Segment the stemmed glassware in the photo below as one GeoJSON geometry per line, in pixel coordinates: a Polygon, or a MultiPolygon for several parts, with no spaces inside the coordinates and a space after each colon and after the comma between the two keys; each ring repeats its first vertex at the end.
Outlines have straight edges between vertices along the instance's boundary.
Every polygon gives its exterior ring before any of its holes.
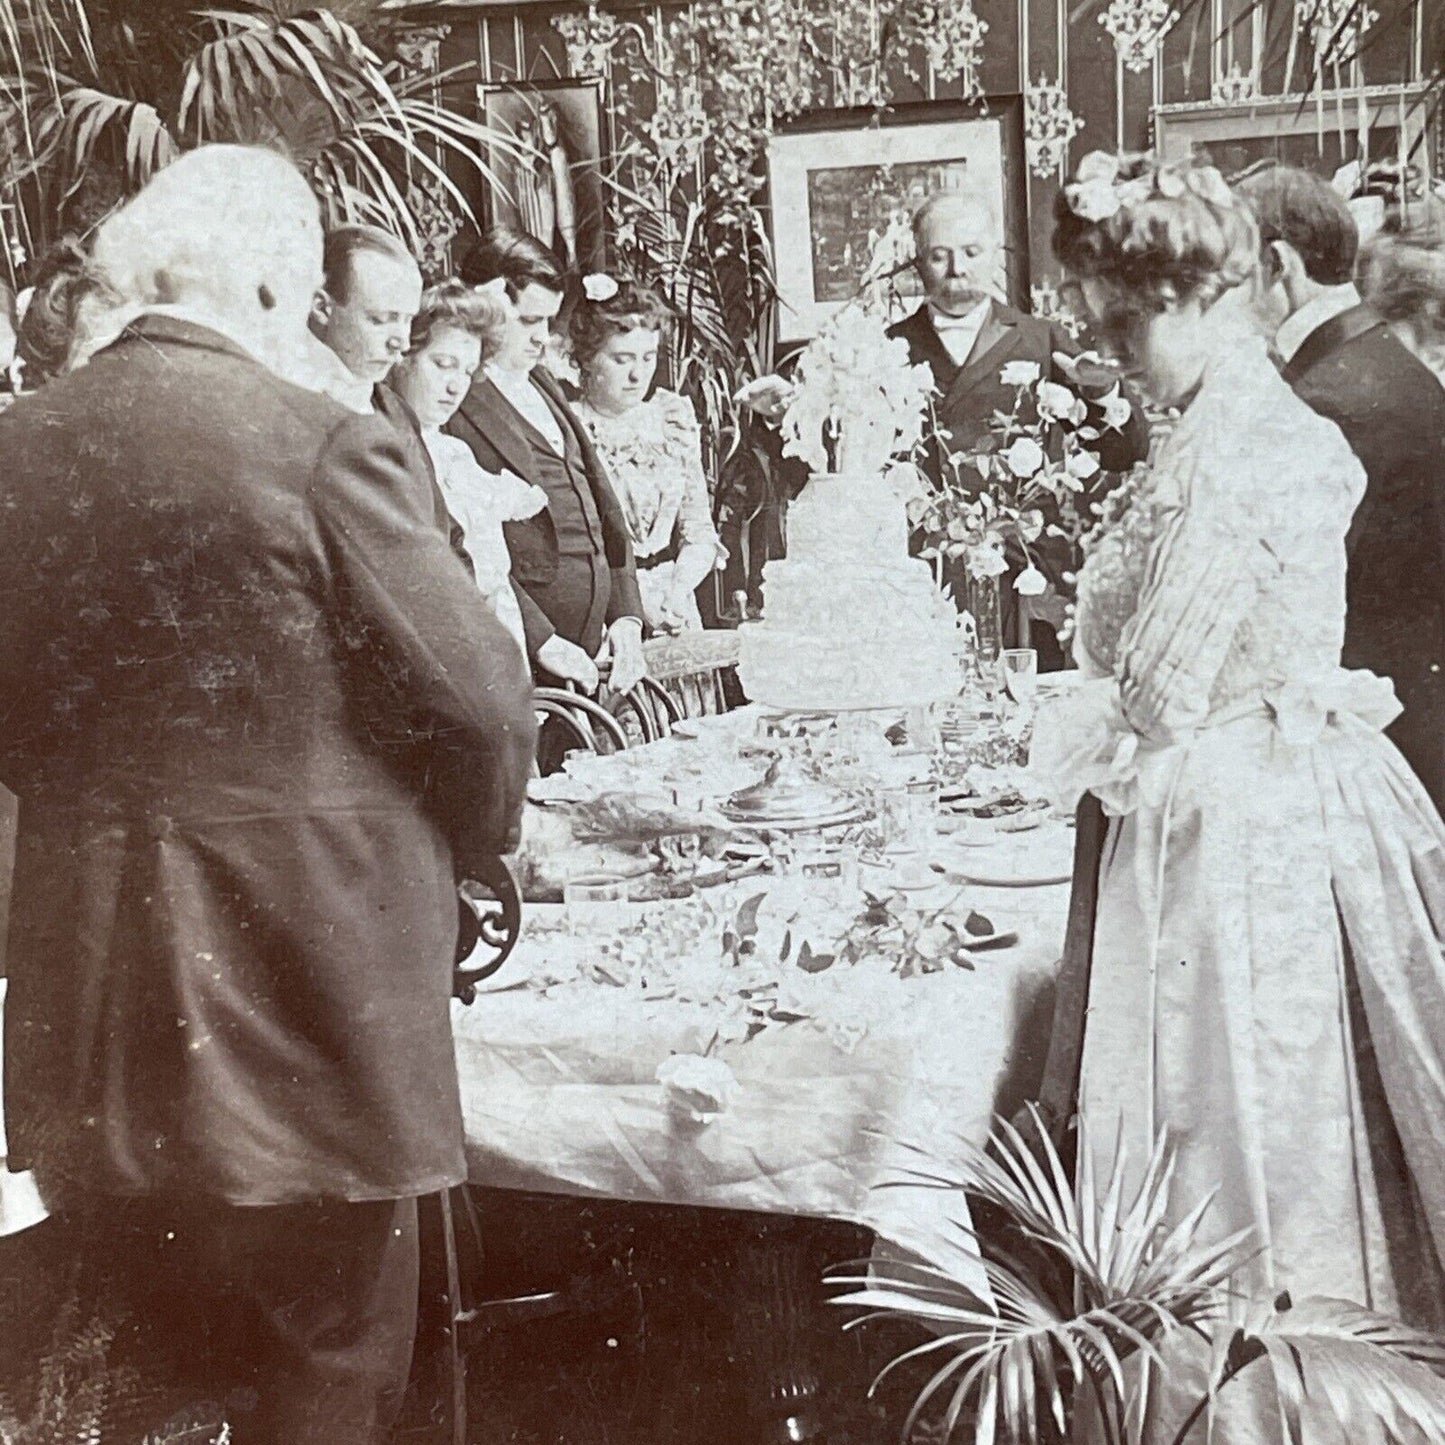
{"type": "Polygon", "coordinates": [[[1013,701],[1023,707],[1030,707],[1036,697],[1038,684],[1038,655],[1035,649],[1004,649],[999,658],[999,674],[1004,688],[1013,701]]]}

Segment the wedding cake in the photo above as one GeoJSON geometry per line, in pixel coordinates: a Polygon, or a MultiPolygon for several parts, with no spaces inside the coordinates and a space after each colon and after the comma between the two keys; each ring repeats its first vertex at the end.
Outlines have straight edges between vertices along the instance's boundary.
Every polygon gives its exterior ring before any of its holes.
{"type": "Polygon", "coordinates": [[[767,563],[763,575],[763,620],[741,629],[739,679],[750,699],[786,711],[819,711],[919,707],[956,695],[959,685],[959,642],[956,610],[936,587],[929,564],[908,555],[908,525],[905,502],[884,474],[816,475],[789,508],[787,519],[787,558],[767,563]]]}

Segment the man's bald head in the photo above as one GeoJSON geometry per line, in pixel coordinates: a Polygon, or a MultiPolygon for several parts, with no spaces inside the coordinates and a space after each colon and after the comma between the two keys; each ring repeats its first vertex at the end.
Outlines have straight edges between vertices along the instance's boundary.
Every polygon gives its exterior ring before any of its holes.
{"type": "Polygon", "coordinates": [[[930,303],[942,313],[960,315],[974,309],[996,291],[1002,251],[1002,224],[995,201],[982,191],[964,190],[934,192],[919,205],[912,218],[916,267],[930,303]]]}
{"type": "Polygon", "coordinates": [[[305,326],[311,301],[322,275],[322,229],[317,201],[300,172],[278,152],[259,147],[208,144],[186,153],[157,173],[139,193],[99,228],[92,252],[97,279],[123,303],[137,308],[168,303],[199,309],[267,355],[275,338],[290,337],[305,326]]]}

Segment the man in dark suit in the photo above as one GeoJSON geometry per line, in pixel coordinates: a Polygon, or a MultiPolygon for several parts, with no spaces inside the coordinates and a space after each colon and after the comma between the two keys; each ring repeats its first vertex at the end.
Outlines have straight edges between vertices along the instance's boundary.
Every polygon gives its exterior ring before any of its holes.
{"type": "Polygon", "coordinates": [[[589,693],[598,687],[598,659],[610,661],[610,686],[619,693],[631,690],[646,672],[642,648],[642,610],[631,541],[621,509],[599,457],[542,359],[550,328],[561,307],[566,282],[553,255],[538,241],[498,228],[482,239],[463,261],[460,275],[474,287],[502,278],[514,309],[497,351],[484,366],[447,430],[468,443],[481,467],[492,472],[511,471],[546,492],[549,504],[533,518],[505,525],[530,658],[539,677],[571,681],[589,693]]]}
{"type": "Polygon", "coordinates": [[[449,513],[416,418],[407,404],[385,381],[409,346],[411,326],[421,304],[423,281],[419,267],[402,242],[385,230],[355,223],[329,230],[325,242],[323,283],[314,300],[310,320],[311,332],[323,346],[311,353],[316,372],[311,384],[357,412],[378,414],[396,426],[406,449],[409,468],[428,481],[431,510],[460,558],[471,569],[462,527],[449,513]]]}
{"type": "Polygon", "coordinates": [[[228,1405],[237,1445],[363,1445],[382,1436],[406,1379],[418,1302],[416,1199],[466,1178],[449,1002],[459,932],[457,884],[513,840],[534,740],[529,684],[513,648],[440,534],[393,427],[284,381],[263,363],[301,332],[322,265],[319,216],[303,178],[272,152],[218,145],[182,156],[100,230],[96,266],[147,308],[113,346],[0,417],[0,594],[8,600],[0,642],[0,781],[20,799],[5,1022],[5,1109],[13,1163],[28,1165],[136,1341],[133,1364],[228,1405]]]}
{"type": "MultiPolygon", "coordinates": [[[[974,451],[989,436],[995,412],[1012,412],[1018,390],[1001,382],[1001,372],[1009,362],[1031,362],[1039,367],[1041,376],[1070,384],[1091,402],[1091,422],[1100,428],[1099,459],[1104,472],[1126,471],[1148,454],[1148,428],[1137,408],[1115,406],[1117,380],[1107,372],[1071,359],[1077,348],[1059,325],[1021,313],[991,298],[1001,269],[1002,227],[986,198],[970,192],[937,192],[921,205],[913,218],[915,265],[927,298],[910,316],[891,327],[889,335],[907,341],[911,362],[930,366],[938,393],[923,455],[924,469],[935,483],[950,470],[950,455],[974,451]]],[[[1052,585],[1045,598],[1029,599],[1031,613],[1043,623],[1029,633],[1043,667],[1060,667],[1064,661],[1053,631],[1063,619],[1062,575],[1073,564],[1067,548],[1041,538],[1037,561],[1052,585]]],[[[1017,594],[1005,587],[1005,606],[1012,607],[1017,594]]],[[[1009,632],[1020,633],[1018,621],[1005,618],[1009,632]]]]}
{"type": "Polygon", "coordinates": [[[1368,485],[1347,537],[1349,560],[1344,663],[1391,677],[1404,711],[1389,732],[1440,808],[1445,806],[1445,487],[1445,393],[1435,375],[1401,344],[1380,316],[1362,303],[1352,281],[1358,248],[1357,225],[1346,202],[1320,176],[1290,167],[1274,167],[1251,176],[1239,186],[1259,219],[1265,276],[1259,306],[1287,379],[1304,401],[1339,426],[1364,466],[1368,485]]]}

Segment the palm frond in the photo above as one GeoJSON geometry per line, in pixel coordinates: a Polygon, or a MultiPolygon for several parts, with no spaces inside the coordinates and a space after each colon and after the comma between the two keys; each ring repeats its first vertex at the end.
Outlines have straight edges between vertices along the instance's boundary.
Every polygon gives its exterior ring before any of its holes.
{"type": "Polygon", "coordinates": [[[85,176],[99,147],[112,140],[131,187],[143,185],[155,171],[173,159],[177,150],[173,136],[153,106],[126,97],[113,95],[89,86],[77,85],[65,90],[41,116],[36,135],[37,146],[32,169],[7,177],[12,183],[43,168],[52,168],[61,191],[70,191],[85,176]]]}
{"type": "Polygon", "coordinates": [[[1087,1388],[1116,1429],[1127,1418],[1149,1369],[1125,1370],[1130,1361],[1162,1369],[1160,1341],[1181,1330],[1201,1331],[1224,1311],[1226,1281],[1241,1259],[1244,1235],[1213,1243],[1199,1242],[1206,1204],[1189,1211],[1170,1227],[1173,1154],[1162,1135],[1137,1173],[1117,1149],[1107,1178],[1099,1180],[1086,1124],[1080,1121],[1080,1172],[1074,1184],[1043,1128],[1034,1147],[1010,1123],[999,1123],[987,1149],[958,1140],[952,1152],[961,1162],[955,1181],[935,1181],[957,1195],[956,1229],[976,1240],[990,1297],[984,1301],[931,1265],[891,1264],[834,1280],[848,1289],[835,1303],[867,1310],[870,1318],[912,1317],[938,1336],[891,1361],[879,1380],[907,1361],[944,1358],[915,1402],[912,1420],[948,1393],[943,1425],[950,1430],[971,1406],[976,1416],[975,1439],[1001,1431],[1007,1439],[1037,1439],[1044,1420],[1065,1435],[1082,1386],[1087,1388]],[[1019,1256],[993,1238],[973,1234],[968,1198],[1002,1209],[1038,1257],[1019,1256]],[[1066,1264],[1070,1283],[1064,1291],[1039,1263],[1044,1257],[1066,1264]]]}
{"type": "Polygon", "coordinates": [[[1269,1369],[1289,1440],[1299,1445],[1311,1409],[1324,1412],[1353,1445],[1390,1445],[1405,1439],[1445,1440],[1445,1341],[1349,1302],[1317,1297],[1250,1312],[1238,1327],[1220,1331],[1208,1399],[1217,1399],[1229,1380],[1249,1370],[1269,1369]]]}

